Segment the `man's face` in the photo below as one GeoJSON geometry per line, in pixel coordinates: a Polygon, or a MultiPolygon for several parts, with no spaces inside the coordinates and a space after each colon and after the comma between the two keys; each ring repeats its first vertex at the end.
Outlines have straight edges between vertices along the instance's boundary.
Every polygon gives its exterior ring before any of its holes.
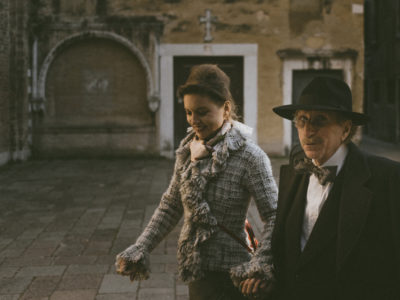
{"type": "Polygon", "coordinates": [[[317,165],[321,165],[324,163],[333,155],[349,134],[351,126],[351,121],[345,121],[341,123],[338,122],[334,113],[321,111],[305,111],[301,110],[296,112],[296,115],[294,120],[298,133],[300,143],[307,157],[314,160],[317,165]]]}

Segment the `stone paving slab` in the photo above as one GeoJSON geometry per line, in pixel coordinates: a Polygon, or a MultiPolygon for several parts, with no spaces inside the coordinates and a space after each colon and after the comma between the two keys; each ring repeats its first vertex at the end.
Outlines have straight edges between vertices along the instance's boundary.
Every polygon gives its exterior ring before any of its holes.
{"type": "Polygon", "coordinates": [[[66,271],[65,273],[66,275],[83,274],[105,274],[109,271],[110,267],[109,265],[104,265],[96,264],[94,265],[70,265],[66,271]]]}
{"type": "Polygon", "coordinates": [[[55,291],[50,298],[50,300],[90,300],[95,299],[97,292],[96,288],[92,290],[77,290],[59,291],[55,291]]]}
{"type": "Polygon", "coordinates": [[[174,289],[162,288],[142,288],[139,290],[138,299],[141,300],[171,300],[175,299],[175,296],[174,289]]]}
{"type": "Polygon", "coordinates": [[[103,281],[99,290],[99,294],[120,293],[135,293],[135,295],[139,285],[139,283],[137,282],[130,282],[129,278],[128,277],[124,277],[116,274],[109,274],[104,276],[103,281]]]}
{"type": "Polygon", "coordinates": [[[22,255],[18,257],[6,258],[2,263],[1,267],[6,266],[4,267],[11,266],[21,267],[28,266],[46,266],[51,264],[53,258],[51,257],[40,257],[22,256],[22,255]]]}
{"type": "Polygon", "coordinates": [[[22,299],[48,299],[51,295],[59,282],[61,278],[60,276],[37,276],[39,277],[35,277],[29,287],[24,293],[21,298],[22,299]]]}
{"type": "Polygon", "coordinates": [[[64,272],[66,268],[65,266],[32,266],[28,267],[24,267],[20,268],[18,272],[15,276],[16,277],[27,277],[48,276],[61,276],[64,272]]]}
{"type": "Polygon", "coordinates": [[[0,300],[18,300],[20,296],[21,295],[18,294],[14,295],[0,295],[0,300]]]}
{"type": "Polygon", "coordinates": [[[14,294],[18,294],[24,292],[29,285],[31,283],[32,279],[31,277],[21,277],[15,278],[17,277],[6,277],[0,279],[0,295],[14,294]]]}
{"type": "Polygon", "coordinates": [[[57,288],[59,290],[70,290],[91,289],[98,289],[100,285],[103,278],[103,274],[81,274],[67,275],[67,274],[62,277],[62,279],[57,288]]]}
{"type": "Polygon", "coordinates": [[[174,289],[175,287],[175,280],[174,276],[171,276],[171,274],[165,273],[152,273],[151,276],[151,280],[147,280],[140,282],[140,289],[153,288],[174,289]]]}
{"type": "Polygon", "coordinates": [[[12,277],[16,274],[19,269],[19,267],[7,267],[5,266],[0,268],[0,278],[11,277],[12,277]]]}
{"type": "Polygon", "coordinates": [[[118,294],[100,294],[96,296],[96,300],[133,300],[137,299],[136,293],[120,293],[118,294]]]}
{"type": "MultiPolygon", "coordinates": [[[[173,161],[158,159],[152,160],[135,159],[97,160],[73,160],[31,161],[0,168],[0,300],[33,299],[61,300],[65,299],[100,300],[149,300],[188,300],[188,287],[177,278],[176,245],[180,228],[180,224],[154,250],[150,256],[152,274],[147,281],[131,283],[128,277],[123,277],[115,273],[115,255],[134,242],[150,218],[169,182],[173,167],[173,161]]],[[[285,160],[273,159],[274,176],[278,174],[280,165],[285,160]]]]}

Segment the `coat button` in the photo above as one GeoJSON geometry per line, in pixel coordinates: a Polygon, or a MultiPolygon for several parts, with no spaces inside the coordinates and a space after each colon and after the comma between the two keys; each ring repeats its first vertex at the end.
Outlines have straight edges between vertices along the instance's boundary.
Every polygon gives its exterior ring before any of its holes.
{"type": "Polygon", "coordinates": [[[300,275],[299,274],[295,274],[295,279],[297,282],[300,278],[300,275]]]}

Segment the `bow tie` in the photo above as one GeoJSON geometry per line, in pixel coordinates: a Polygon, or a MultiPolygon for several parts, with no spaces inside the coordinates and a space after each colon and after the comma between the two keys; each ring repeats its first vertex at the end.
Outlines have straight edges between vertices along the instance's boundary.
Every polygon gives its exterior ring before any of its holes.
{"type": "Polygon", "coordinates": [[[305,158],[304,159],[298,160],[295,163],[295,167],[294,165],[295,170],[299,172],[299,173],[314,174],[317,178],[320,184],[324,185],[329,182],[333,182],[336,176],[337,168],[337,166],[319,167],[313,164],[311,160],[312,159],[305,158]]]}

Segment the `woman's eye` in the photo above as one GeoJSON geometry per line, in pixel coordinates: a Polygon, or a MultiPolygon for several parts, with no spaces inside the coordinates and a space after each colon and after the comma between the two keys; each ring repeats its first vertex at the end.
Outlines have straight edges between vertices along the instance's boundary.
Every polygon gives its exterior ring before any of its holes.
{"type": "Polygon", "coordinates": [[[202,110],[197,112],[200,116],[203,116],[207,114],[209,112],[205,110],[204,111],[202,110]]]}
{"type": "Polygon", "coordinates": [[[190,111],[186,111],[186,115],[189,115],[189,117],[192,113],[190,111]]]}

